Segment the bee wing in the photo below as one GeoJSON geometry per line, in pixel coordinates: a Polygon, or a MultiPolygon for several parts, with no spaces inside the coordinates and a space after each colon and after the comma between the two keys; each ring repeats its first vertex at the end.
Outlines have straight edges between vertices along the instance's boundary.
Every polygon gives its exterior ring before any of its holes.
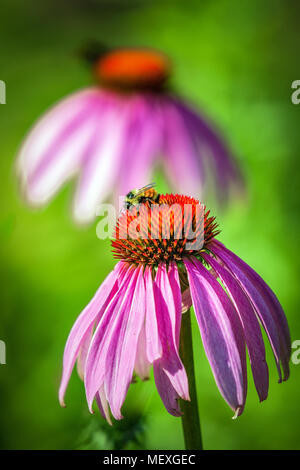
{"type": "Polygon", "coordinates": [[[147,185],[146,185],[138,190],[135,194],[135,198],[136,197],[143,193],[144,191],[152,188],[155,187],[155,183],[151,183],[147,185]]]}

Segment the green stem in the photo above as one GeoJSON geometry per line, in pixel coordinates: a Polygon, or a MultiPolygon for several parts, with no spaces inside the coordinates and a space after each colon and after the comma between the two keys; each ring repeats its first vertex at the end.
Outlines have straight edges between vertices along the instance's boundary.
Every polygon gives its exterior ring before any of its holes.
{"type": "Polygon", "coordinates": [[[180,356],[185,367],[187,374],[189,386],[190,401],[180,400],[180,406],[183,413],[182,418],[182,423],[185,445],[186,450],[203,450],[197,399],[194,367],[192,339],[191,319],[190,310],[189,310],[182,315],[180,339],[180,356]]]}

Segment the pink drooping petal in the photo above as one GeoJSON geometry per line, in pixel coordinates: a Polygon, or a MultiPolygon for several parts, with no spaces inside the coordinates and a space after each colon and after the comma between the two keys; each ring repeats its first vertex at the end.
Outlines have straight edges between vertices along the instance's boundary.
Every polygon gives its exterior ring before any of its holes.
{"type": "Polygon", "coordinates": [[[48,201],[60,186],[79,169],[80,163],[92,137],[96,121],[95,116],[95,108],[103,110],[105,101],[103,94],[99,89],[90,88],[73,94],[55,106],[41,118],[29,134],[20,151],[17,162],[17,169],[25,195],[29,202],[36,205],[41,205],[48,201]]]}
{"type": "Polygon", "coordinates": [[[241,415],[245,403],[247,388],[247,381],[245,347],[245,343],[243,331],[238,315],[228,296],[217,281],[197,259],[193,257],[193,262],[185,259],[185,265],[187,270],[192,299],[196,315],[204,348],[217,384],[222,395],[229,405],[235,412],[235,416],[241,415]]]}
{"type": "MultiPolygon", "coordinates": [[[[176,263],[173,262],[168,265],[167,275],[173,297],[173,301],[175,306],[175,340],[177,348],[179,348],[180,336],[181,325],[182,311],[182,302],[181,287],[180,282],[179,275],[176,263]]],[[[168,285],[163,287],[169,293],[168,285]]]]}
{"type": "Polygon", "coordinates": [[[89,331],[89,335],[87,335],[82,343],[78,354],[77,361],[77,371],[79,376],[83,381],[84,379],[84,375],[86,360],[88,352],[89,347],[92,339],[93,332],[93,328],[92,327],[89,331]]]}
{"type": "Polygon", "coordinates": [[[126,272],[122,283],[106,308],[99,322],[91,343],[88,353],[85,369],[85,386],[88,405],[92,413],[92,404],[96,394],[103,384],[106,372],[106,360],[108,352],[113,347],[117,346],[118,337],[116,333],[118,331],[123,319],[124,313],[129,310],[132,302],[136,280],[139,271],[130,267],[126,272]]]}
{"type": "Polygon", "coordinates": [[[139,336],[137,347],[135,363],[134,368],[135,371],[139,376],[142,380],[146,380],[149,378],[150,370],[151,363],[149,361],[147,355],[147,345],[146,336],[145,325],[143,325],[139,336]]]}
{"type": "Polygon", "coordinates": [[[143,274],[143,266],[136,268],[137,276],[134,284],[131,288],[132,294],[128,293],[128,302],[120,313],[120,319],[109,347],[105,363],[105,391],[113,416],[117,419],[122,419],[121,408],[123,404],[130,384],[132,379],[136,356],[138,339],[145,319],[145,307],[146,301],[145,284],[143,274]]]}
{"type": "Polygon", "coordinates": [[[175,263],[171,263],[168,273],[166,265],[159,265],[157,270],[156,277],[154,284],[154,293],[157,319],[159,334],[163,350],[163,354],[161,358],[156,361],[160,367],[166,375],[179,397],[189,401],[189,394],[188,381],[185,369],[179,356],[178,347],[178,329],[180,332],[181,316],[181,298],[180,287],[174,281],[176,275],[174,272],[177,268],[175,263]],[[173,292],[174,289],[178,289],[178,292],[173,292]]]}
{"type": "Polygon", "coordinates": [[[170,380],[168,376],[165,371],[163,363],[160,359],[154,363],[153,367],[155,383],[160,396],[165,407],[170,414],[176,417],[178,417],[182,415],[179,404],[180,397],[170,380]]]}
{"type": "Polygon", "coordinates": [[[60,137],[63,129],[67,128],[77,115],[86,110],[86,107],[94,100],[96,93],[99,97],[99,89],[93,88],[88,88],[72,94],[55,105],[40,118],[28,134],[20,150],[17,162],[17,167],[20,172],[25,177],[33,172],[36,167],[41,161],[51,145],[60,137]]]}
{"type": "Polygon", "coordinates": [[[103,418],[106,419],[109,424],[112,425],[112,423],[110,415],[109,405],[105,394],[104,387],[105,386],[101,386],[97,394],[96,395],[96,401],[100,412],[103,418]]]}
{"type": "Polygon", "coordinates": [[[191,308],[192,304],[192,300],[189,287],[188,289],[187,287],[182,294],[182,313],[184,313],[191,308]]]}
{"type": "Polygon", "coordinates": [[[158,321],[156,315],[156,308],[155,303],[153,286],[152,271],[150,267],[146,267],[144,274],[146,294],[145,328],[146,342],[146,351],[147,357],[149,362],[152,363],[161,357],[163,351],[158,329],[158,321]]]}
{"type": "Polygon", "coordinates": [[[169,99],[162,104],[162,111],[164,118],[164,145],[163,150],[166,164],[167,175],[170,179],[172,184],[178,191],[201,198],[203,190],[204,176],[204,171],[201,158],[199,156],[199,151],[196,146],[191,130],[187,125],[185,121],[184,116],[176,105],[169,99]]]}
{"type": "MultiPolygon", "coordinates": [[[[78,355],[77,360],[77,369],[79,377],[83,380],[84,378],[84,374],[86,361],[89,348],[92,339],[93,333],[93,327],[89,329],[89,333],[85,338],[81,345],[78,355]]],[[[110,297],[112,297],[117,289],[122,285],[123,279],[126,273],[126,264],[121,262],[117,268],[117,279],[115,287],[114,285],[114,290],[112,290],[110,297]]],[[[100,319],[100,315],[96,318],[100,319]]],[[[97,326],[97,319],[95,323],[97,326]]]]}
{"type": "Polygon", "coordinates": [[[255,311],[249,299],[242,289],[234,276],[213,257],[203,253],[202,256],[214,270],[220,278],[227,290],[233,302],[238,313],[243,327],[251,365],[254,381],[260,400],[261,401],[266,399],[268,394],[269,378],[268,367],[266,361],[264,344],[260,327],[255,311]]]}
{"type": "Polygon", "coordinates": [[[289,362],[291,346],[289,331],[286,318],[280,305],[275,295],[258,274],[247,264],[218,241],[214,241],[212,248],[213,253],[219,257],[226,265],[234,275],[254,306],[258,317],[262,324],[267,334],[272,347],[279,375],[279,381],[283,380],[280,367],[281,362],[284,374],[284,381],[289,377],[289,362]]]}
{"type": "Polygon", "coordinates": [[[142,95],[137,95],[135,99],[131,99],[130,125],[128,127],[126,138],[126,143],[119,173],[119,189],[120,195],[124,196],[133,189],[142,187],[150,182],[155,158],[159,154],[162,144],[162,134],[157,117],[157,107],[155,101],[149,97],[142,95]],[[136,158],[132,157],[136,154],[136,158]]]}
{"type": "Polygon", "coordinates": [[[119,171],[122,159],[126,146],[126,130],[128,125],[129,111],[121,99],[119,103],[116,99],[116,102],[112,102],[106,111],[105,118],[101,119],[99,123],[99,129],[95,138],[93,147],[90,150],[89,155],[82,167],[79,183],[76,191],[74,203],[74,215],[76,220],[81,223],[86,223],[92,221],[97,214],[98,205],[113,191],[119,171]]]}
{"type": "Polygon", "coordinates": [[[106,307],[117,290],[118,286],[118,278],[124,270],[124,262],[119,262],[116,266],[113,272],[110,273],[97,291],[94,297],[79,316],[73,326],[70,333],[64,350],[63,371],[59,392],[59,399],[62,406],[64,406],[64,395],[72,371],[82,345],[87,339],[90,336],[95,323],[100,319],[106,307]]]}
{"type": "Polygon", "coordinates": [[[84,155],[87,151],[94,136],[96,123],[96,115],[90,112],[78,118],[78,122],[73,124],[72,129],[69,129],[60,141],[53,148],[49,148],[49,153],[34,172],[28,179],[27,186],[27,197],[29,201],[34,204],[39,205],[46,203],[64,183],[79,171],[81,161],[84,155]]]}
{"type": "Polygon", "coordinates": [[[239,186],[242,186],[242,178],[237,165],[230,153],[226,145],[221,137],[207,121],[197,112],[196,112],[182,101],[176,99],[175,102],[186,124],[192,131],[199,144],[198,152],[202,151],[204,159],[209,159],[210,163],[214,162],[214,169],[216,177],[216,184],[220,199],[223,200],[227,197],[230,184],[232,182],[239,186]]]}

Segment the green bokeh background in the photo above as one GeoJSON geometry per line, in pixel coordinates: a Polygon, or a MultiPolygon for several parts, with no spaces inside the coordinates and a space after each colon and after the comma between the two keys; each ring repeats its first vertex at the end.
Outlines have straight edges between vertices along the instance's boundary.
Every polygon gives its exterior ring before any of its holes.
{"type": "MultiPolygon", "coordinates": [[[[300,78],[299,61],[300,39],[298,20],[300,9],[296,1],[260,0],[180,1],[90,1],[38,1],[4,0],[1,9],[0,54],[0,78],[7,84],[7,105],[0,105],[1,159],[0,212],[0,278],[1,300],[0,338],[6,342],[8,364],[0,366],[0,448],[9,449],[138,448],[157,449],[182,449],[183,441],[180,420],[168,415],[159,399],[153,380],[132,385],[123,409],[125,420],[111,430],[97,414],[90,416],[87,410],[83,385],[74,373],[67,394],[67,409],[60,409],[57,398],[64,342],[75,319],[114,264],[108,241],[99,241],[96,236],[96,222],[86,229],[78,228],[72,222],[69,209],[75,182],[67,185],[45,209],[38,211],[29,210],[21,201],[14,175],[14,158],[25,133],[39,115],[61,97],[90,83],[90,74],[74,52],[89,39],[97,39],[111,45],[145,45],[160,48],[170,55],[176,65],[172,84],[182,95],[191,100],[222,129],[243,169],[247,183],[248,196],[242,200],[234,200],[226,212],[220,211],[212,199],[207,200],[222,229],[220,239],[258,271],[276,292],[287,314],[293,340],[300,338],[299,297],[299,193],[300,106],[291,104],[291,82],[300,78]]],[[[233,422],[231,411],[221,397],[215,384],[194,322],[195,352],[198,394],[205,449],[299,449],[300,404],[299,399],[300,365],[291,364],[291,376],[288,382],[278,386],[274,362],[269,346],[267,352],[270,369],[270,390],[267,402],[259,403],[250,377],[245,413],[233,422]]],[[[159,178],[161,189],[165,189],[163,178],[159,178]]]]}

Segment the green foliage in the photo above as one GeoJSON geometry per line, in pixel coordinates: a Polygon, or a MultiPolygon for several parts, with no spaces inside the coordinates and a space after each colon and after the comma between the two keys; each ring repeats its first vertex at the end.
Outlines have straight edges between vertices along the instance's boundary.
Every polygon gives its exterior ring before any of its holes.
{"type": "MultiPolygon", "coordinates": [[[[147,45],[162,49],[173,58],[175,71],[172,86],[219,125],[243,169],[248,191],[247,199],[234,198],[227,211],[220,212],[211,194],[205,202],[218,222],[222,232],[219,238],[261,274],[278,296],[287,314],[293,339],[300,338],[299,299],[299,156],[300,144],[299,121],[300,106],[292,105],[290,98],[292,81],[300,78],[298,54],[300,44],[299,29],[299,3],[282,0],[250,1],[229,0],[211,1],[119,1],[15,0],[1,5],[0,57],[1,77],[7,84],[7,104],[0,106],[1,157],[0,162],[0,258],[1,304],[0,339],[6,341],[7,365],[0,365],[0,447],[10,449],[59,449],[79,447],[92,448],[115,448],[146,447],[150,449],[181,449],[183,444],[180,420],[167,414],[156,391],[153,379],[130,387],[123,421],[110,428],[97,416],[88,415],[82,382],[73,374],[66,397],[67,409],[60,409],[57,398],[64,344],[72,324],[114,265],[109,242],[96,239],[96,223],[86,229],[74,227],[69,212],[75,184],[69,183],[47,207],[39,211],[31,211],[21,202],[13,169],[15,155],[25,133],[38,116],[61,97],[91,83],[88,67],[81,63],[76,51],[90,39],[111,45],[147,45]],[[141,415],[147,416],[147,428],[141,415]]],[[[270,372],[270,391],[268,400],[259,404],[251,378],[245,412],[238,420],[231,420],[231,412],[217,390],[202,347],[196,323],[193,318],[197,386],[205,449],[299,449],[299,392],[300,366],[291,365],[291,377],[287,383],[278,385],[271,350],[266,348],[270,372]]],[[[169,189],[158,168],[157,187],[161,193],[169,189]]]]}
{"type": "Polygon", "coordinates": [[[108,425],[103,419],[90,419],[88,424],[79,437],[78,444],[75,448],[78,449],[126,450],[145,449],[146,439],[146,417],[133,411],[127,418],[120,421],[114,422],[113,426],[108,425]]]}

